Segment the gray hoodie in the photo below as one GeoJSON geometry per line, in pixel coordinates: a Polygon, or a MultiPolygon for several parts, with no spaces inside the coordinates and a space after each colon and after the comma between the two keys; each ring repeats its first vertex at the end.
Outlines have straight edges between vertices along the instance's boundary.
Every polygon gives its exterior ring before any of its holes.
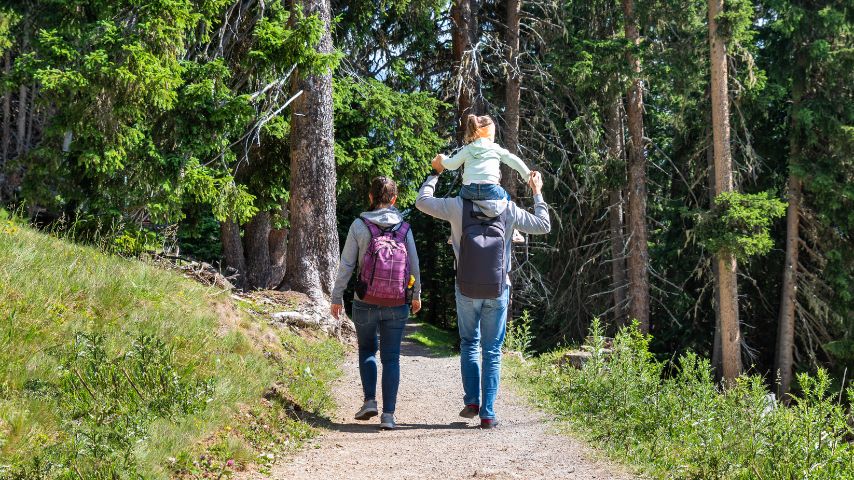
{"type": "MultiPolygon", "coordinates": [[[[332,291],[331,300],[332,304],[343,304],[343,294],[351,276],[357,265],[361,268],[362,261],[371,239],[371,235],[369,230],[362,220],[356,219],[351,225],[342,251],[336,280],[332,291]]],[[[394,206],[387,208],[364,212],[359,216],[383,228],[398,224],[403,221],[402,215],[394,206]]],[[[411,228],[406,237],[406,247],[409,260],[410,272],[415,278],[413,289],[413,300],[420,300],[421,285],[419,261],[411,228]]]]}
{"type": "MultiPolygon", "coordinates": [[[[505,199],[493,200],[474,201],[475,206],[488,216],[493,217],[498,216],[507,208],[505,232],[512,232],[514,228],[522,232],[534,234],[544,234],[550,232],[550,219],[547,206],[542,195],[534,195],[534,213],[532,214],[519,207],[513,202],[505,199]]],[[[451,224],[451,239],[455,257],[459,258],[459,252],[462,229],[463,200],[459,197],[447,198],[436,198],[434,194],[438,176],[429,176],[420,189],[416,202],[416,208],[429,215],[447,221],[451,224]]],[[[506,245],[507,272],[511,271],[511,259],[510,250],[513,243],[508,241],[506,245]]]]}

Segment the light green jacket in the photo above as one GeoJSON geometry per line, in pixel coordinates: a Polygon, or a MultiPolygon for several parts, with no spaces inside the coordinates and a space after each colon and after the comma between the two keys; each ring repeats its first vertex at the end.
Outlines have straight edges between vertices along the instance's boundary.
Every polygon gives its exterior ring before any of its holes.
{"type": "Polygon", "coordinates": [[[519,157],[511,153],[494,142],[486,138],[479,138],[462,148],[457,154],[442,161],[443,167],[450,170],[455,170],[464,164],[463,184],[500,184],[500,163],[504,163],[521,174],[524,182],[528,180],[530,170],[519,157]]]}

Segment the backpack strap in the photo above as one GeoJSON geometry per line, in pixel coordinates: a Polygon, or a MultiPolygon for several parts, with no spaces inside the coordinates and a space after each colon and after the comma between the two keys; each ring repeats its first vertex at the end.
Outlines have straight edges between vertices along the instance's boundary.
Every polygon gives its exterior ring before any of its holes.
{"type": "Polygon", "coordinates": [[[375,224],[367,220],[362,217],[359,217],[368,229],[370,233],[372,238],[382,235],[386,231],[375,224]]]}
{"type": "Polygon", "coordinates": [[[410,229],[410,225],[406,222],[402,222],[393,227],[393,234],[398,242],[405,243],[406,237],[410,229]]]}
{"type": "Polygon", "coordinates": [[[371,234],[372,238],[391,232],[397,241],[402,241],[405,239],[406,235],[410,228],[409,224],[407,222],[403,222],[384,228],[380,227],[372,222],[361,217],[359,217],[369,230],[371,234]]]}

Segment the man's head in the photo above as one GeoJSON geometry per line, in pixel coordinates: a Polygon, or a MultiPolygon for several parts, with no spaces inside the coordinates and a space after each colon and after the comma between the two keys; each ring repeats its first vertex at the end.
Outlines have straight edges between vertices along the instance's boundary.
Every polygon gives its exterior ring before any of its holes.
{"type": "Polygon", "coordinates": [[[495,134],[495,124],[491,117],[486,115],[480,116],[470,114],[466,118],[465,122],[464,143],[468,144],[479,138],[487,138],[494,142],[495,134]]]}

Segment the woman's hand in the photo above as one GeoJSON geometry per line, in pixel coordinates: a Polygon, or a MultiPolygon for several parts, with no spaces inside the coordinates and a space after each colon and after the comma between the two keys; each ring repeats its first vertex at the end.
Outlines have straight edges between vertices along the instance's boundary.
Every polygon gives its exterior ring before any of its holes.
{"type": "Polygon", "coordinates": [[[415,314],[419,312],[421,308],[421,300],[419,299],[413,299],[411,303],[411,314],[415,314]]]}
{"type": "Polygon", "coordinates": [[[332,304],[331,307],[330,312],[333,317],[337,320],[344,309],[342,304],[332,304]]]}

